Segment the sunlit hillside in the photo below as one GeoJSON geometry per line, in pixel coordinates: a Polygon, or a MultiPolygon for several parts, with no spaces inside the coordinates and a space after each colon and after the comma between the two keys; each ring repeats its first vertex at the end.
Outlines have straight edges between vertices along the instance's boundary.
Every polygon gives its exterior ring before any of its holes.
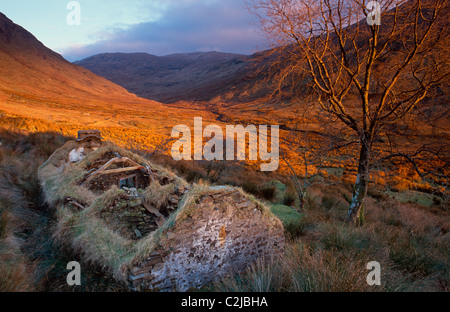
{"type": "MultiPolygon", "coordinates": [[[[318,105],[318,97],[301,71],[290,77],[295,83],[289,86],[278,80],[292,64],[270,67],[270,61],[291,50],[292,46],[269,50],[249,56],[214,52],[185,53],[159,57],[143,53],[100,54],[72,64],[44,45],[32,34],[0,13],[0,291],[74,291],[67,283],[65,265],[74,258],[82,263],[83,283],[76,291],[129,291],[128,278],[141,273],[116,279],[115,274],[125,274],[116,262],[127,258],[135,246],[132,239],[151,238],[138,258],[148,274],[158,265],[162,273],[162,259],[169,255],[153,238],[162,227],[168,241],[177,235],[169,232],[178,219],[178,207],[186,207],[182,236],[191,237],[191,212],[205,195],[205,211],[234,215],[227,207],[243,205],[237,200],[230,203],[227,188],[235,188],[244,197],[249,213],[267,214],[278,226],[284,254],[272,262],[257,261],[238,274],[230,274],[201,286],[204,291],[450,291],[449,253],[450,249],[450,136],[449,79],[446,75],[404,117],[377,128],[371,141],[366,190],[357,221],[351,224],[347,216],[357,192],[362,141],[359,133],[318,105]],[[222,128],[224,148],[227,141],[226,126],[279,126],[279,150],[269,142],[270,152],[279,151],[279,168],[272,172],[261,171],[261,157],[256,160],[175,160],[170,151],[177,138],[171,136],[174,126],[187,125],[193,137],[195,117],[202,117],[202,127],[217,125],[222,128]],[[87,246],[80,237],[88,240],[95,236],[91,256],[97,247],[107,252],[113,239],[102,237],[101,213],[120,229],[114,210],[119,207],[128,218],[129,201],[124,204],[111,195],[109,207],[103,207],[104,193],[136,201],[142,215],[157,215],[154,227],[141,232],[136,228],[127,229],[127,250],[109,262],[115,273],[107,272],[101,258],[83,262],[87,246]],[[111,165],[112,174],[124,174],[105,188],[94,202],[94,190],[82,185],[111,165]],[[376,289],[366,282],[367,262],[377,259],[383,267],[383,283],[376,289]],[[86,193],[89,198],[100,223],[84,223],[86,193]],[[80,130],[99,130],[102,138],[91,135],[87,141],[74,141],[80,130]],[[138,188],[138,170],[147,184],[145,191],[138,188]],[[215,195],[223,191],[224,204],[217,208],[215,195]],[[49,158],[43,180],[38,173],[49,158]],[[82,232],[84,225],[100,231],[82,232]],[[154,168],[162,168],[155,181],[154,168]],[[253,209],[252,203],[257,203],[263,210],[253,209]],[[176,177],[184,184],[172,183],[176,177]],[[64,222],[58,219],[64,210],[64,222]]],[[[376,69],[377,87],[370,97],[378,100],[384,72],[397,65],[398,58],[383,61],[376,69]]],[[[357,89],[348,88],[347,110],[358,117],[357,89]]],[[[448,37],[436,47],[436,55],[447,61],[448,37]]],[[[217,246],[222,247],[228,234],[224,224],[218,234],[217,246]]],[[[414,85],[416,75],[403,75],[401,87],[414,85]]],[[[250,133],[243,145],[248,157],[251,147],[250,133]]],[[[360,122],[370,122],[370,114],[360,122]]],[[[449,26],[446,20],[439,29],[449,26]]],[[[204,136],[202,144],[210,140],[204,136]]]]}

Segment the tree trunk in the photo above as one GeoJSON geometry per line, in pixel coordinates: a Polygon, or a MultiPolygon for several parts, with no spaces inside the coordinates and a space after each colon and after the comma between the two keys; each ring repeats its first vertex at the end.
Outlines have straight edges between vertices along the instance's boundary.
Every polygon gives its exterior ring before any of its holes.
{"type": "Polygon", "coordinates": [[[301,191],[303,192],[299,192],[299,212],[304,212],[305,203],[305,199],[306,195],[305,192],[301,191]]]}
{"type": "Polygon", "coordinates": [[[360,212],[367,194],[369,182],[370,151],[370,145],[369,140],[362,140],[361,147],[359,162],[358,171],[356,181],[354,187],[352,200],[349,208],[347,217],[347,221],[354,224],[359,221],[360,212]]]}

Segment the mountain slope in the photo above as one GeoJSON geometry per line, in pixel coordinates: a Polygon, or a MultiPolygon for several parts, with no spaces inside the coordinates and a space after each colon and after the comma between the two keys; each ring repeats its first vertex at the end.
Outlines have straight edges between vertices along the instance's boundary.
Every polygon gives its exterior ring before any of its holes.
{"type": "MultiPolygon", "coordinates": [[[[291,71],[292,60],[287,56],[303,53],[293,44],[288,45],[249,56],[213,52],[205,53],[179,54],[160,57],[143,53],[133,54],[116,53],[112,54],[101,54],[87,58],[76,63],[124,87],[129,91],[145,98],[170,103],[180,101],[203,101],[215,103],[248,103],[256,100],[260,102],[270,102],[268,96],[281,86],[279,94],[283,100],[294,102],[293,96],[302,101],[312,96],[312,89],[309,84],[310,78],[302,71],[291,71]],[[280,76],[286,77],[286,84],[276,85],[280,76]],[[278,60],[273,67],[269,66],[274,59],[278,60]]],[[[400,49],[407,34],[400,33],[394,35],[389,52],[377,61],[372,72],[372,80],[381,86],[386,73],[403,61],[405,52],[400,49]]],[[[444,92],[431,91],[425,100],[443,103],[447,100],[438,94],[448,91],[448,79],[439,86],[444,92]]],[[[357,43],[360,57],[366,55],[368,44],[368,32],[360,31],[357,43]]],[[[384,14],[380,34],[388,35],[393,24],[392,11],[384,14]]],[[[434,55],[437,59],[448,58],[448,40],[444,40],[442,44],[435,47],[434,55]]],[[[363,19],[347,28],[350,37],[356,36],[355,31],[367,27],[367,20],[363,19]]],[[[410,89],[414,89],[415,78],[405,74],[401,78],[401,84],[410,89]]],[[[448,19],[439,19],[436,29],[448,29],[448,19]]],[[[408,1],[400,7],[398,11],[405,11],[413,1],[408,1]]],[[[442,14],[448,16],[449,8],[448,4],[442,14]]],[[[351,57],[355,58],[355,52],[349,47],[351,57]]],[[[334,46],[335,55],[339,55],[339,48],[334,46]]],[[[429,10],[423,7],[423,14],[429,14],[429,10]]],[[[448,37],[448,31],[441,33],[448,37]]],[[[302,61],[299,56],[296,61],[302,61]]]]}
{"type": "Polygon", "coordinates": [[[72,64],[58,54],[47,48],[30,33],[20,26],[15,24],[0,12],[0,66],[2,74],[0,76],[0,91],[13,93],[52,96],[63,96],[82,98],[93,97],[110,97],[111,95],[128,98],[134,97],[123,88],[103,78],[98,76],[83,68],[72,64]]]}
{"type": "Polygon", "coordinates": [[[190,125],[195,115],[215,120],[215,115],[182,108],[171,108],[157,102],[137,97],[122,87],[79,66],[66,61],[63,57],[44,46],[29,32],[0,13],[0,126],[28,131],[54,131],[73,136],[81,129],[100,129],[105,138],[123,146],[137,144],[142,148],[151,148],[169,137],[172,127],[180,123],[190,125]]]}
{"type": "Polygon", "coordinates": [[[209,100],[214,96],[222,93],[231,86],[239,84],[249,72],[252,56],[214,52],[199,53],[176,54],[160,57],[144,53],[134,53],[130,54],[118,53],[99,54],[77,62],[77,64],[124,87],[129,91],[145,98],[165,102],[171,102],[179,100],[209,100]]]}

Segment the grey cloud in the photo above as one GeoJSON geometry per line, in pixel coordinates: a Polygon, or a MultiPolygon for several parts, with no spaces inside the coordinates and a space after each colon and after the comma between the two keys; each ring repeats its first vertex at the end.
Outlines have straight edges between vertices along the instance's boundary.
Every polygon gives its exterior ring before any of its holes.
{"type": "Polygon", "coordinates": [[[109,38],[84,47],[73,47],[63,52],[64,56],[71,61],[81,59],[95,54],[109,52],[145,52],[156,55],[165,55],[175,53],[181,53],[201,51],[215,51],[250,54],[264,47],[263,37],[255,25],[253,17],[244,6],[244,0],[219,0],[217,1],[186,1],[179,3],[171,3],[161,19],[155,22],[148,22],[136,24],[124,29],[115,29],[109,38]]]}

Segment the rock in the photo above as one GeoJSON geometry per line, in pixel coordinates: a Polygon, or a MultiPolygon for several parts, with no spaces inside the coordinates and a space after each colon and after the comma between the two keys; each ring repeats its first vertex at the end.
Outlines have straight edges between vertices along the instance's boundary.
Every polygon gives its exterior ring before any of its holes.
{"type": "Polygon", "coordinates": [[[267,209],[250,200],[248,196],[228,187],[214,189],[211,193],[202,195],[197,202],[191,202],[192,207],[185,207],[186,215],[178,216],[170,231],[165,233],[167,239],[161,240],[159,248],[172,251],[169,255],[150,256],[137,267],[142,269],[147,268],[153,282],[144,284],[134,283],[144,289],[162,289],[184,291],[207,284],[229,273],[243,270],[260,258],[268,260],[281,254],[284,249],[284,228],[279,220],[273,218],[270,213],[266,214],[261,213],[260,209],[267,209]],[[155,261],[161,261],[154,265],[155,261]]]}
{"type": "Polygon", "coordinates": [[[210,206],[214,205],[214,199],[210,196],[206,196],[208,197],[204,197],[201,202],[202,205],[210,205],[210,206]]]}
{"type": "Polygon", "coordinates": [[[78,162],[85,158],[84,151],[84,147],[80,147],[77,149],[73,149],[69,154],[69,161],[72,162],[78,162]]]}
{"type": "Polygon", "coordinates": [[[128,205],[127,201],[120,201],[116,203],[116,206],[118,210],[122,210],[128,206],[128,205]]]}
{"type": "Polygon", "coordinates": [[[139,194],[137,189],[136,188],[132,188],[122,187],[122,188],[128,196],[128,197],[133,199],[134,198],[139,198],[139,194]]]}
{"type": "Polygon", "coordinates": [[[130,207],[134,207],[141,206],[142,203],[142,199],[141,198],[138,198],[130,200],[127,201],[127,205],[130,207]]]}
{"type": "Polygon", "coordinates": [[[141,232],[137,229],[135,229],[134,232],[135,233],[137,238],[141,238],[142,236],[141,232]]]}

